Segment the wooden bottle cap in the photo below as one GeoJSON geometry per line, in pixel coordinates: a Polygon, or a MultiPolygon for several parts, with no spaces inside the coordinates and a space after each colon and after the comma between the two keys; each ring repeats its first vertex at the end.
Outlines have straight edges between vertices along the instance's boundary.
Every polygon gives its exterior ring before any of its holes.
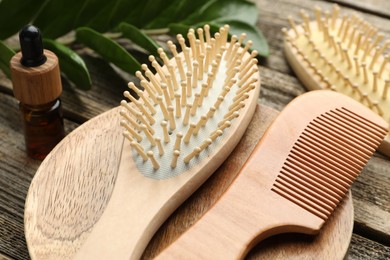
{"type": "Polygon", "coordinates": [[[27,67],[21,64],[22,53],[20,52],[13,56],[10,62],[12,82],[13,84],[13,92],[15,97],[21,102],[28,105],[40,105],[50,103],[59,97],[62,92],[62,87],[58,59],[55,54],[48,50],[44,50],[44,54],[47,58],[47,61],[43,64],[37,67],[27,67]]]}

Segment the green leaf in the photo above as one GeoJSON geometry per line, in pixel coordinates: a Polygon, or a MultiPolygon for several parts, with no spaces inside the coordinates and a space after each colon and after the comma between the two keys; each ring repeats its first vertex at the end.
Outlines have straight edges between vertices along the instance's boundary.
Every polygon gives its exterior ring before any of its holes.
{"type": "Polygon", "coordinates": [[[105,32],[114,28],[121,22],[123,21],[131,14],[137,18],[141,18],[138,13],[135,13],[134,10],[139,6],[144,7],[146,1],[130,0],[112,0],[110,1],[100,1],[104,3],[107,3],[103,8],[88,10],[89,8],[86,9],[89,13],[94,12],[92,19],[86,23],[80,25],[90,27],[100,32],[105,32]]]}
{"type": "Polygon", "coordinates": [[[240,37],[241,33],[247,33],[247,40],[253,40],[252,50],[256,49],[259,53],[259,56],[268,57],[269,53],[269,48],[266,40],[262,33],[256,27],[239,21],[229,20],[219,20],[220,23],[216,22],[206,22],[198,24],[192,26],[183,24],[169,24],[170,33],[175,34],[181,33],[186,38],[187,33],[190,28],[194,28],[203,27],[204,24],[209,24],[211,32],[217,32],[222,25],[228,24],[230,27],[229,32],[229,36],[234,34],[240,37]]]}
{"type": "Polygon", "coordinates": [[[166,27],[170,24],[179,21],[183,20],[206,3],[211,0],[199,0],[195,1],[191,0],[173,0],[170,5],[150,22],[143,28],[159,28],[166,27]]]}
{"type": "Polygon", "coordinates": [[[39,13],[35,20],[34,19],[34,24],[41,30],[43,37],[48,38],[56,38],[65,34],[72,30],[74,25],[75,15],[78,14],[83,7],[85,1],[75,0],[50,0],[39,13]]]}
{"type": "Polygon", "coordinates": [[[157,50],[160,46],[152,39],[136,27],[132,25],[125,23],[120,23],[119,28],[122,33],[124,37],[129,39],[136,44],[153,54],[154,56],[159,57],[157,50]]]}
{"type": "Polygon", "coordinates": [[[210,22],[212,21],[217,22],[222,19],[225,20],[231,20],[240,21],[252,25],[256,25],[257,15],[257,9],[255,4],[244,0],[212,0],[208,2],[182,22],[186,24],[191,25],[199,23],[203,23],[206,21],[210,22]]]}
{"type": "Polygon", "coordinates": [[[10,72],[10,62],[11,58],[15,55],[15,52],[9,48],[1,41],[0,42],[0,70],[2,70],[9,79],[11,77],[10,72]]]}
{"type": "Polygon", "coordinates": [[[151,21],[161,13],[168,7],[167,1],[165,0],[144,0],[140,1],[136,0],[140,3],[139,4],[133,8],[128,9],[130,10],[134,9],[129,14],[124,21],[130,24],[132,24],[138,27],[139,28],[144,28],[146,24],[147,24],[151,21]]]}
{"type": "MultiPolygon", "coordinates": [[[[91,0],[85,0],[84,3],[85,3],[83,8],[79,11],[77,17],[75,17],[74,29],[75,28],[79,28],[77,27],[85,26],[89,23],[93,23],[91,22],[98,17],[102,12],[106,12],[112,8],[113,6],[113,1],[91,0]]],[[[106,24],[107,20],[107,18],[105,22],[106,24]]]]}
{"type": "Polygon", "coordinates": [[[55,41],[48,39],[43,39],[44,47],[49,50],[55,53],[59,59],[60,69],[67,77],[70,80],[78,87],[83,90],[87,90],[91,89],[92,83],[89,72],[84,62],[80,56],[72,50],[65,46],[55,41]]]}
{"type": "Polygon", "coordinates": [[[77,40],[81,42],[87,46],[92,49],[106,60],[111,62],[124,71],[129,72],[133,74],[140,69],[140,65],[136,59],[124,49],[124,48],[114,41],[104,36],[98,32],[90,28],[85,27],[81,27],[76,30],[76,36],[77,40]]]}
{"type": "Polygon", "coordinates": [[[5,39],[13,35],[19,31],[23,26],[31,22],[34,16],[44,4],[47,0],[2,0],[0,3],[0,39],[5,39]]]}
{"type": "Polygon", "coordinates": [[[240,21],[230,20],[226,20],[222,19],[221,21],[210,23],[219,27],[225,25],[223,24],[228,24],[230,27],[229,34],[231,35],[236,34],[234,35],[240,36],[242,32],[247,34],[247,40],[252,40],[253,44],[251,48],[252,50],[256,50],[259,52],[259,56],[268,57],[269,53],[269,48],[266,40],[261,31],[259,31],[256,27],[249,24],[244,23],[240,21]]]}

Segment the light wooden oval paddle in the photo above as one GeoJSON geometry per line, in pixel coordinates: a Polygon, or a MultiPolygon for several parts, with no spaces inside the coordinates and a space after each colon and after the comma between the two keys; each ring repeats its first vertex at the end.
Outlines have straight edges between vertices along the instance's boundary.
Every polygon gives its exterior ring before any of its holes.
{"type": "MultiPolygon", "coordinates": [[[[138,258],[155,232],[168,216],[211,175],[232,151],[244,133],[254,113],[260,90],[260,77],[254,55],[248,52],[250,41],[242,49],[240,43],[228,43],[226,29],[225,32],[207,53],[201,51],[200,40],[195,40],[196,46],[186,47],[182,37],[179,42],[185,52],[176,53],[170,61],[163,50],[159,49],[160,56],[164,63],[160,65],[153,56],[149,58],[157,72],[153,74],[145,63],[141,67],[144,73],[136,72],[144,88],[144,92],[129,82],[129,88],[139,96],[137,101],[127,90],[123,95],[132,102],[121,101],[122,110],[116,108],[91,120],[74,131],[59,144],[43,162],[32,182],[26,201],[25,218],[26,236],[31,257],[39,259],[46,258],[108,259],[113,256],[118,259],[138,258]],[[122,133],[126,128],[125,137],[133,142],[123,142],[122,133]],[[160,153],[157,137],[164,151],[160,153]],[[136,152],[131,149],[130,145],[135,148],[136,152]],[[179,136],[184,137],[181,143],[179,136]]],[[[190,36],[195,37],[194,32],[189,32],[190,36]]]]}

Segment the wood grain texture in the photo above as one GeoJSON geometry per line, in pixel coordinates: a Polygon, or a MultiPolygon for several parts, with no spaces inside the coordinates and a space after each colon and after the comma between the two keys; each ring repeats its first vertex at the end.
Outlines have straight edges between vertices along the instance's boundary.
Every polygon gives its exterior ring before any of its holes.
{"type": "Polygon", "coordinates": [[[71,257],[80,246],[102,214],[110,198],[116,179],[123,141],[119,124],[119,109],[113,109],[84,124],[82,128],[78,128],[60,142],[46,158],[41,165],[32,181],[26,201],[25,212],[25,229],[30,255],[34,259],[49,259],[53,258],[62,259],[71,257]]]}
{"type": "MultiPolygon", "coordinates": [[[[325,113],[331,115],[330,111],[341,107],[360,115],[378,126],[377,140],[373,145],[374,151],[386,134],[388,125],[379,117],[357,102],[340,94],[327,91],[318,91],[310,93],[306,93],[289,104],[276,119],[260,141],[232,184],[211,209],[186,232],[157,256],[158,259],[184,258],[189,259],[236,259],[244,257],[249,249],[265,238],[276,234],[294,232],[309,234],[316,234],[329,216],[325,211],[326,206],[320,206],[322,202],[326,204],[326,199],[311,194],[319,200],[313,200],[315,210],[309,208],[306,200],[310,198],[297,192],[291,194],[289,186],[285,189],[277,184],[284,185],[279,181],[285,175],[288,183],[289,176],[281,168],[288,172],[289,164],[295,164],[294,159],[290,157],[291,153],[299,157],[303,155],[297,151],[303,145],[299,144],[302,137],[307,130],[306,126],[310,123],[310,129],[316,129],[315,125],[325,113]],[[258,197],[264,198],[259,201],[258,197]],[[317,212],[322,210],[323,214],[317,212]],[[286,195],[281,191],[286,191],[286,195]]],[[[322,169],[327,172],[332,172],[331,167],[326,166],[326,162],[336,163],[337,159],[323,150],[323,157],[314,156],[322,169]]],[[[361,169],[344,168],[344,171],[336,170],[345,177],[350,170],[356,178],[361,169]]],[[[342,180],[335,177],[334,181],[348,189],[350,185],[342,184],[342,180]]],[[[358,147],[348,150],[349,154],[354,154],[361,151],[358,147]]],[[[320,186],[314,193],[322,191],[332,193],[320,186]]],[[[369,157],[358,161],[364,164],[368,161],[369,157]]],[[[346,142],[341,140],[334,140],[334,142],[341,144],[346,142]]],[[[313,189],[312,185],[304,185],[307,189],[313,189]]],[[[365,152],[366,156],[371,156],[373,152],[365,152]]],[[[309,155],[302,163],[307,160],[311,161],[309,155]]],[[[348,242],[344,247],[344,253],[347,248],[348,242]]],[[[344,157],[338,153],[338,159],[344,157]]],[[[307,168],[314,167],[308,163],[307,168]]],[[[331,195],[335,199],[339,196],[331,195]]]]}
{"type": "Polygon", "coordinates": [[[13,56],[10,62],[11,74],[13,81],[13,91],[16,98],[23,103],[29,105],[41,105],[49,103],[58,98],[62,92],[59,64],[57,56],[50,51],[44,49],[44,54],[48,60],[45,63],[37,67],[27,67],[21,64],[22,53],[20,52],[13,56]]]}
{"type": "MultiPolygon", "coordinates": [[[[18,119],[17,103],[12,96],[11,82],[0,72],[0,92],[5,93],[0,95],[1,104],[0,121],[0,242],[0,253],[11,259],[29,259],[24,237],[23,220],[24,201],[29,184],[40,163],[27,158],[24,153],[23,137],[18,119]]],[[[309,12],[315,4],[324,9],[330,9],[333,2],[325,1],[298,0],[294,1],[278,0],[274,1],[264,0],[256,0],[259,16],[257,27],[261,29],[269,44],[271,53],[268,59],[261,61],[260,73],[262,78],[262,86],[260,103],[280,110],[291,100],[305,91],[301,83],[295,76],[285,59],[283,52],[283,35],[280,31],[282,27],[289,27],[286,17],[290,15],[299,20],[299,10],[303,9],[309,12]]],[[[384,259],[389,258],[389,245],[385,246],[384,241],[389,241],[389,234],[381,221],[390,222],[385,217],[389,211],[387,207],[390,196],[390,181],[389,176],[390,160],[377,153],[364,169],[362,174],[352,188],[354,196],[354,204],[359,203],[359,208],[355,207],[355,225],[360,229],[354,233],[348,259],[384,259]]],[[[80,91],[63,78],[64,91],[62,97],[67,120],[64,126],[72,128],[89,119],[116,106],[122,95],[122,91],[127,88],[127,81],[135,79],[127,74],[122,73],[118,76],[117,71],[87,49],[81,49],[77,46],[73,46],[86,62],[87,66],[91,73],[93,84],[92,91],[80,91]]],[[[373,24],[385,33],[385,37],[389,39],[390,31],[390,20],[376,14],[377,10],[385,13],[390,9],[386,8],[387,0],[355,1],[337,0],[342,7],[347,2],[354,3],[342,8],[346,13],[355,11],[366,20],[373,24]],[[372,5],[368,12],[360,6],[372,5]]],[[[194,221],[195,216],[190,215],[184,219],[172,217],[174,226],[164,225],[170,231],[165,233],[161,241],[171,240],[171,235],[176,233],[176,227],[186,226],[186,221],[194,221]]],[[[179,209],[187,210],[194,209],[205,210],[202,204],[186,204],[179,209]]],[[[121,44],[131,51],[135,50],[127,40],[121,40],[121,44]]],[[[208,195],[204,195],[197,203],[208,200],[208,195]]],[[[215,186],[222,182],[217,179],[213,184],[215,186]]],[[[225,178],[231,175],[226,171],[225,178]]],[[[162,228],[158,234],[166,229],[162,228]]],[[[227,165],[233,166],[227,161],[227,165]]]]}

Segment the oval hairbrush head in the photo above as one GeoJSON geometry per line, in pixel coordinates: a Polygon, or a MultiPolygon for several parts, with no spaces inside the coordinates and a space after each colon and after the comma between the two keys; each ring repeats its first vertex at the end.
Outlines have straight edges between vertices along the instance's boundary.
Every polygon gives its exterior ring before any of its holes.
{"type": "MultiPolygon", "coordinates": [[[[285,55],[292,68],[305,87],[309,90],[322,89],[329,89],[337,91],[349,96],[360,102],[382,117],[385,121],[390,122],[390,72],[389,57],[387,53],[390,41],[383,42],[383,34],[379,33],[377,29],[355,15],[339,17],[339,7],[335,4],[332,12],[325,11],[324,15],[319,7],[315,7],[315,15],[311,21],[308,14],[302,10],[301,16],[304,23],[297,25],[290,16],[288,19],[292,28],[288,30],[284,28],[285,42],[285,55]]],[[[390,135],[388,135],[382,143],[379,150],[390,157],[390,135]]]]}
{"type": "Polygon", "coordinates": [[[229,26],[224,26],[212,37],[207,24],[204,29],[190,30],[188,34],[189,44],[178,34],[179,52],[171,41],[167,43],[174,57],[170,60],[163,50],[159,50],[161,63],[153,56],[148,57],[152,66],[142,65],[142,72],[136,72],[141,88],[130,82],[120,107],[116,108],[89,121],[70,134],[44,161],[34,177],[26,200],[25,223],[26,237],[31,257],[35,259],[55,258],[98,259],[138,259],[154,233],[169,215],[208,178],[227,157],[242,137],[255,111],[260,88],[260,79],[256,60],[257,52],[247,53],[253,42],[243,43],[244,37],[233,36],[230,43],[227,38],[229,26]],[[130,91],[134,92],[138,97],[131,96],[130,91]]]}

